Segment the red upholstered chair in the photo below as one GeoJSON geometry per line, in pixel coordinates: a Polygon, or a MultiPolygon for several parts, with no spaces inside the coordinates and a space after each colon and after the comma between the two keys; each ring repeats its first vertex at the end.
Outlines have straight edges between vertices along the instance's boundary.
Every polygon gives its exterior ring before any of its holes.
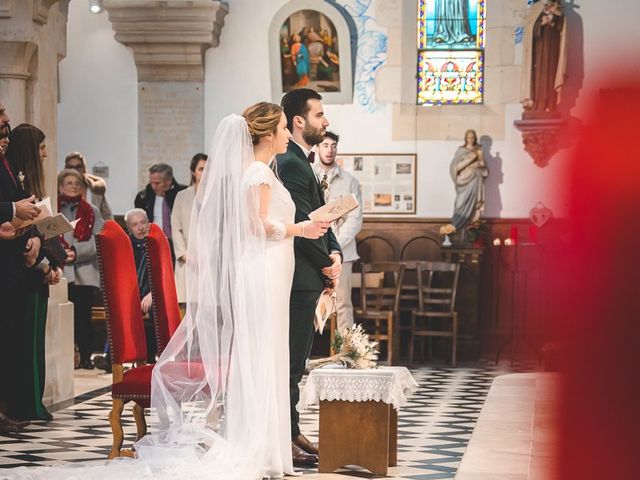
{"type": "MultiPolygon", "coordinates": [[[[155,224],[151,224],[149,232],[146,238],[147,264],[153,301],[152,310],[158,348],[158,355],[161,354],[181,322],[181,315],[178,303],[172,257],[169,243],[163,231],[155,224]]],[[[180,361],[163,362],[162,368],[164,373],[174,377],[187,377],[191,379],[200,379],[204,380],[205,372],[204,366],[199,359],[194,359],[188,362],[180,361]]]]}
{"type": "Polygon", "coordinates": [[[121,417],[125,404],[131,401],[135,403],[133,409],[138,439],[146,435],[147,427],[144,415],[144,409],[150,407],[150,398],[152,365],[146,365],[146,344],[137,278],[132,247],[129,237],[115,221],[106,221],[103,231],[97,235],[97,247],[102,291],[113,372],[112,389],[112,409],[109,416],[113,437],[112,449],[109,455],[110,459],[121,456],[134,456],[132,451],[122,450],[123,436],[121,417]],[[124,372],[124,363],[132,363],[136,366],[124,372]]]}
{"type": "Polygon", "coordinates": [[[151,224],[149,233],[146,238],[147,264],[153,301],[152,306],[152,313],[156,334],[158,356],[162,352],[180,323],[181,316],[177,297],[172,257],[169,243],[162,229],[155,224],[151,224]]]}

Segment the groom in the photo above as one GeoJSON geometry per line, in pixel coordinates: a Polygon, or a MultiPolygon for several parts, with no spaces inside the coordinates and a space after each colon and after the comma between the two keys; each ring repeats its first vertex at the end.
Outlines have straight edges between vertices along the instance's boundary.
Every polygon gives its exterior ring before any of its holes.
{"type": "MultiPolygon", "coordinates": [[[[296,237],[294,241],[295,269],[290,300],[290,329],[289,336],[290,358],[290,397],[292,445],[294,466],[308,466],[317,463],[318,447],[301,434],[299,427],[299,415],[296,409],[299,398],[299,386],[311,348],[314,334],[314,319],[316,302],[322,291],[328,288],[331,292],[335,287],[341,270],[342,251],[330,228],[326,235],[315,240],[296,237]]],[[[281,103],[292,135],[287,152],[277,156],[277,173],[290,194],[296,206],[295,222],[309,220],[308,214],[324,204],[323,195],[312,168],[315,154],[313,147],[322,141],[329,124],[324,115],[320,96],[315,90],[303,88],[290,91],[284,96],[281,103]]]]}

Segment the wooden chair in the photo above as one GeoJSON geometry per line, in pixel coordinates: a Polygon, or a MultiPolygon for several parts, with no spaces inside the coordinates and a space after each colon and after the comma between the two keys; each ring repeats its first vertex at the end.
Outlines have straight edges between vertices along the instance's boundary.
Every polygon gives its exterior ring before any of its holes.
{"type": "Polygon", "coordinates": [[[452,342],[452,365],[456,366],[456,357],[458,324],[457,313],[454,309],[460,268],[460,264],[441,262],[417,262],[417,274],[419,298],[419,308],[411,312],[411,328],[409,350],[409,361],[413,363],[415,342],[417,338],[434,337],[450,337],[452,342]],[[435,323],[442,323],[450,321],[450,329],[436,328],[435,323]]]}
{"type": "Polygon", "coordinates": [[[411,312],[419,308],[419,301],[417,277],[417,265],[420,261],[411,260],[399,262],[405,266],[402,285],[400,293],[400,300],[399,311],[400,315],[397,329],[404,339],[408,340],[408,335],[411,328],[410,319],[411,312]]]}
{"type": "Polygon", "coordinates": [[[172,257],[169,243],[161,228],[151,223],[149,232],[145,240],[145,246],[147,254],[147,265],[153,302],[152,303],[152,314],[156,335],[158,357],[161,354],[181,322],[181,314],[177,297],[172,257]]]}
{"type": "Polygon", "coordinates": [[[405,266],[403,281],[400,298],[399,316],[396,328],[399,333],[399,338],[395,339],[402,352],[407,352],[410,338],[411,322],[411,312],[419,308],[419,300],[417,280],[417,263],[421,261],[439,260],[441,256],[440,245],[440,241],[430,236],[423,235],[411,239],[402,247],[400,255],[400,260],[405,266]]]}
{"type": "Polygon", "coordinates": [[[148,432],[143,410],[150,407],[150,398],[152,365],[146,365],[146,344],[133,251],[129,237],[115,221],[111,220],[106,222],[103,230],[96,237],[101,284],[113,372],[112,387],[112,409],[109,415],[109,419],[113,435],[112,449],[109,454],[109,459],[124,456],[133,457],[133,450],[122,450],[123,436],[121,418],[125,403],[134,402],[133,413],[137,430],[137,441],[148,432]],[[124,371],[123,363],[134,363],[134,367],[124,371]]]}
{"type": "Polygon", "coordinates": [[[374,321],[373,341],[387,341],[387,362],[390,366],[393,361],[394,322],[398,318],[401,287],[405,267],[400,263],[392,262],[361,263],[361,287],[360,291],[361,303],[360,307],[354,309],[355,323],[362,323],[365,328],[367,322],[374,321]],[[371,286],[367,280],[367,274],[383,274],[381,285],[371,286]],[[386,329],[382,330],[380,325],[386,321],[386,329]]]}

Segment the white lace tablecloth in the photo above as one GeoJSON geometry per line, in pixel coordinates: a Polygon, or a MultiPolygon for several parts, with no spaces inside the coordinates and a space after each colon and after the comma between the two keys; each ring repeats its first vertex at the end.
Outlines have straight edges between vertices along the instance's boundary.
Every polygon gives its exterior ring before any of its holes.
{"type": "Polygon", "coordinates": [[[407,403],[407,398],[417,390],[418,385],[407,368],[403,367],[381,367],[374,369],[360,370],[341,367],[329,366],[312,370],[309,374],[298,405],[298,410],[302,410],[323,400],[333,400],[354,402],[373,401],[379,401],[393,405],[396,410],[407,403]]]}

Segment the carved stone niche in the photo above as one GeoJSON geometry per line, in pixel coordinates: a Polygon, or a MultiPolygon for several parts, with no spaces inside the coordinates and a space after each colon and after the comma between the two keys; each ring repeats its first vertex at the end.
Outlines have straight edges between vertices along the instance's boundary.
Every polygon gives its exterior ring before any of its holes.
{"type": "Polygon", "coordinates": [[[103,4],[107,11],[115,33],[116,40],[132,48],[137,69],[139,81],[189,81],[202,82],[204,78],[204,53],[207,48],[218,45],[220,34],[228,8],[225,2],[210,0],[172,1],[168,0],[103,0],[103,4]]]}
{"type": "Polygon", "coordinates": [[[558,144],[558,138],[560,130],[565,123],[560,114],[553,112],[524,112],[521,120],[514,121],[514,125],[518,130],[522,132],[522,137],[524,149],[533,159],[535,164],[540,167],[546,167],[551,157],[557,153],[559,149],[558,144]]]}

